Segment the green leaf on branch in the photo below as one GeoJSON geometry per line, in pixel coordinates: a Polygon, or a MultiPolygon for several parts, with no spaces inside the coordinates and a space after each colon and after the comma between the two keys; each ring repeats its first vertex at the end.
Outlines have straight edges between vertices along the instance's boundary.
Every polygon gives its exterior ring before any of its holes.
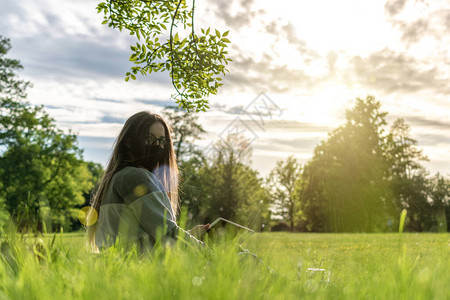
{"type": "Polygon", "coordinates": [[[137,70],[143,75],[147,75],[153,72],[160,72],[169,71],[173,86],[176,91],[172,98],[185,109],[193,109],[199,111],[207,107],[208,102],[207,98],[212,94],[216,94],[222,78],[215,76],[227,72],[224,66],[228,63],[225,50],[230,40],[224,37],[228,35],[229,31],[224,32],[221,39],[221,34],[216,28],[212,35],[210,27],[201,30],[201,38],[197,35],[193,27],[194,8],[188,6],[186,1],[128,1],[121,1],[109,0],[98,4],[97,11],[104,14],[111,27],[128,30],[130,35],[136,34],[137,40],[143,40],[143,43],[130,46],[132,53],[129,58],[138,68],[132,70],[133,76],[128,71],[126,82],[130,77],[135,81],[137,70]],[[185,28],[190,27],[188,32],[177,32],[181,28],[185,28]],[[206,82],[201,81],[208,78],[206,82]],[[166,31],[170,28],[170,33],[166,31]]]}

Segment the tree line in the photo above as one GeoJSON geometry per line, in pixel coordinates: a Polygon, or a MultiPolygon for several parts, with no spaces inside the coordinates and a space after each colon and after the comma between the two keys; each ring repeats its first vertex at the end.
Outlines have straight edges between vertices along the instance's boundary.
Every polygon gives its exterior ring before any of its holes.
{"type": "Polygon", "coordinates": [[[9,39],[0,35],[0,225],[12,220],[17,224],[19,229],[38,231],[57,229],[61,227],[69,230],[80,226],[76,222],[79,210],[89,197],[89,193],[102,172],[101,165],[83,160],[82,151],[77,144],[77,136],[70,132],[67,134],[56,127],[55,120],[51,118],[42,106],[35,106],[26,101],[26,90],[32,84],[19,78],[16,72],[23,68],[19,60],[5,57],[11,47],[9,39]]]}
{"type": "Polygon", "coordinates": [[[409,127],[403,119],[398,119],[388,128],[386,119],[387,113],[381,110],[381,103],[371,96],[364,99],[357,99],[354,107],[346,112],[345,124],[330,132],[327,139],[315,147],[313,157],[301,168],[292,156],[284,162],[279,161],[270,179],[276,182],[274,186],[275,196],[274,202],[283,217],[288,223],[290,230],[322,232],[381,232],[397,230],[400,213],[403,209],[407,210],[406,228],[411,231],[447,231],[450,217],[450,180],[438,173],[431,176],[420,163],[428,159],[417,146],[417,141],[411,137],[409,127]]]}
{"type": "Polygon", "coordinates": [[[389,126],[386,121],[387,113],[381,110],[381,103],[370,95],[364,99],[356,99],[354,107],[346,112],[345,123],[329,133],[328,138],[315,147],[313,157],[303,165],[293,155],[284,160],[279,160],[267,178],[262,178],[248,165],[251,159],[251,144],[241,136],[229,135],[227,139],[216,141],[213,154],[208,160],[194,157],[181,162],[184,179],[181,189],[185,191],[183,200],[191,216],[196,216],[200,223],[207,222],[218,216],[229,218],[257,230],[281,230],[307,232],[386,232],[398,230],[399,218],[403,209],[407,210],[406,231],[447,231],[450,223],[450,180],[439,173],[431,175],[421,163],[428,159],[418,147],[418,142],[411,137],[409,125],[402,119],[397,119],[389,126]]]}
{"type": "MultiPolygon", "coordinates": [[[[370,95],[364,99],[357,99],[353,108],[347,111],[345,123],[328,134],[328,138],[315,147],[312,158],[303,165],[292,156],[278,162],[266,178],[250,167],[252,152],[250,141],[237,134],[231,134],[225,139],[216,141],[212,150],[207,154],[196,147],[195,143],[205,132],[195,112],[188,113],[175,107],[167,107],[161,112],[175,130],[174,145],[180,169],[180,201],[191,225],[210,222],[220,216],[237,222],[257,230],[280,230],[318,232],[375,232],[396,231],[401,210],[407,209],[407,231],[446,231],[450,222],[450,180],[440,174],[430,175],[421,164],[426,158],[410,134],[408,124],[400,118],[388,127],[386,119],[387,113],[382,111],[380,102],[370,95]]],[[[26,90],[31,83],[21,80],[15,73],[22,68],[19,61],[5,57],[11,46],[9,40],[0,35],[0,226],[12,218],[22,230],[76,230],[82,227],[77,217],[81,207],[89,204],[90,193],[103,173],[102,165],[83,160],[82,149],[78,148],[76,135],[64,132],[56,127],[55,122],[45,111],[44,106],[34,106],[26,101],[26,90]]]]}

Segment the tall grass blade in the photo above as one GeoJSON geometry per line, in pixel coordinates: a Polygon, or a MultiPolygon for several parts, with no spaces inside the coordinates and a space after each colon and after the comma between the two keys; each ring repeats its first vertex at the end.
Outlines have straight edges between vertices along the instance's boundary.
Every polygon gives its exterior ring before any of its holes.
{"type": "Polygon", "coordinates": [[[407,210],[405,209],[403,209],[400,216],[399,231],[400,234],[403,233],[404,226],[406,218],[407,212],[407,210]]]}

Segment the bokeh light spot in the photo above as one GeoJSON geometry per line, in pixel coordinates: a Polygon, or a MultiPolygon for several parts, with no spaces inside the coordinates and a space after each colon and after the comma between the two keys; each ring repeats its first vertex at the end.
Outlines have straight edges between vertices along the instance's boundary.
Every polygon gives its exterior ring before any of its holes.
{"type": "Polygon", "coordinates": [[[146,194],[148,190],[146,186],[142,184],[138,185],[134,188],[133,193],[135,196],[140,197],[146,194]]]}
{"type": "Polygon", "coordinates": [[[90,226],[95,224],[96,223],[98,218],[98,214],[96,210],[92,208],[92,211],[90,212],[91,207],[90,206],[86,206],[82,208],[81,208],[78,214],[78,218],[81,223],[86,226],[90,226]],[[88,219],[88,213],[91,213],[91,215],[88,219]]]}
{"type": "Polygon", "coordinates": [[[201,277],[195,276],[194,278],[193,276],[192,283],[193,285],[198,286],[202,285],[203,281],[203,278],[201,277]]]}

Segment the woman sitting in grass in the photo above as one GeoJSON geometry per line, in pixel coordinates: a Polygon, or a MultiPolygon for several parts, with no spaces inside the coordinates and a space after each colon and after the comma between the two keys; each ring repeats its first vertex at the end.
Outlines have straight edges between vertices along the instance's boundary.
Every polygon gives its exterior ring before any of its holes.
{"type": "Polygon", "coordinates": [[[178,169],[175,155],[171,139],[172,130],[160,115],[144,111],[135,114],[127,120],[114,144],[114,149],[104,174],[93,196],[87,224],[94,224],[87,227],[88,244],[95,253],[100,249],[109,247],[115,244],[117,239],[126,245],[136,245],[141,252],[147,249],[151,249],[159,236],[165,241],[173,241],[181,234],[186,241],[199,245],[204,244],[195,238],[200,236],[207,230],[209,225],[200,225],[195,227],[190,231],[185,231],[176,224],[176,215],[178,211],[178,169]]]}

